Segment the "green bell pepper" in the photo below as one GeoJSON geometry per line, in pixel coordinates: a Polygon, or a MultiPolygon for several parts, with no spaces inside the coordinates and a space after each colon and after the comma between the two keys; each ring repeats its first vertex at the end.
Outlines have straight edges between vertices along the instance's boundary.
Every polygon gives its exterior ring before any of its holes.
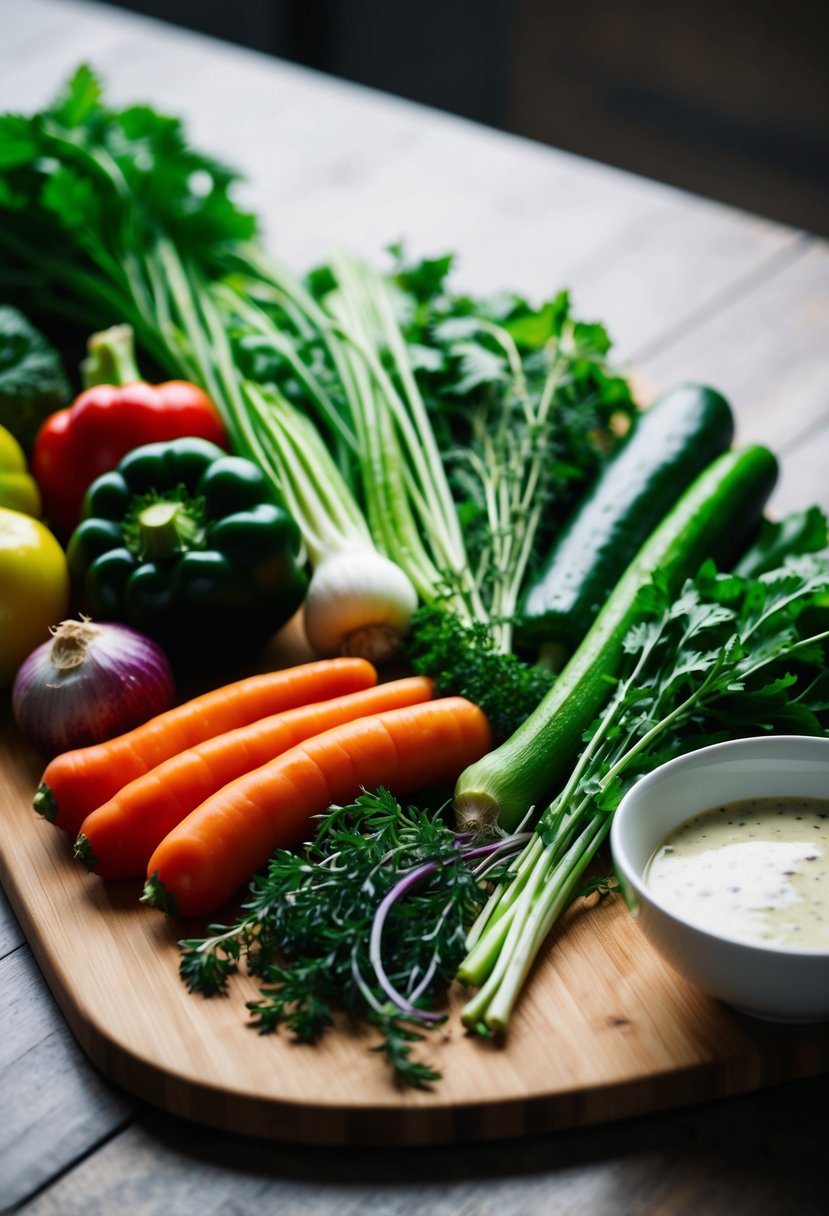
{"type": "Polygon", "coordinates": [[[120,621],[159,641],[178,673],[214,674],[251,661],[303,602],[308,580],[297,559],[301,539],[296,522],[279,502],[259,467],[245,458],[230,456],[208,440],[186,438],[140,446],[126,455],[115,469],[96,478],[85,495],[81,520],[66,546],[69,568],[84,610],[95,619],[120,621]]]}

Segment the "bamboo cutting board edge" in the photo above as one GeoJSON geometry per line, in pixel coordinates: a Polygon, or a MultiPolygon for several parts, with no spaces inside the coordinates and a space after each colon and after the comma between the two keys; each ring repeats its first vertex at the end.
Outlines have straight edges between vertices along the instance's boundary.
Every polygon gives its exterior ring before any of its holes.
{"type": "Polygon", "coordinates": [[[282,1035],[260,1038],[246,1022],[242,995],[210,1001],[187,994],[176,975],[176,938],[192,931],[132,902],[138,890],[93,879],[71,860],[68,840],[34,815],[29,804],[38,766],[7,725],[1,737],[0,772],[4,778],[0,822],[0,875],[28,941],[73,1034],[95,1066],[129,1093],[187,1119],[253,1136],[302,1144],[432,1144],[512,1138],[628,1117],[733,1094],[829,1070],[829,1027],[774,1027],[731,1013],[689,988],[655,958],[620,905],[571,916],[550,953],[536,969],[504,1047],[469,1039],[452,1019],[448,1032],[427,1036],[420,1053],[443,1070],[445,1076],[429,1094],[395,1091],[365,1035],[341,1033],[312,1048],[295,1045],[282,1035]]]}

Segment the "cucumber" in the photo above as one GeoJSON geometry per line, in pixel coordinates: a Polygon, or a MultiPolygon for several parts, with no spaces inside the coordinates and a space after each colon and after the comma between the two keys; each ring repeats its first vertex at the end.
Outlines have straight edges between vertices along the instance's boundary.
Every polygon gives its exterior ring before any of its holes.
{"type": "Polygon", "coordinates": [[[609,677],[615,676],[623,653],[623,641],[636,620],[636,593],[660,569],[673,596],[710,556],[724,569],[741,552],[746,534],[755,528],[778,475],[778,461],[766,447],[752,446],[724,453],[705,469],[645,542],[616,585],[588,633],[538,707],[506,742],[464,771],[456,784],[454,804],[459,828],[488,835],[496,829],[512,831],[532,807],[544,808],[558,790],[581,748],[583,737],[610,695],[609,677]]]}
{"type": "Polygon", "coordinates": [[[524,593],[520,607],[516,638],[519,648],[549,645],[571,651],[583,638],[615,584],[648,536],[687,487],[715,458],[730,448],[734,437],[734,419],[728,402],[715,389],[685,384],[669,392],[641,414],[630,435],[608,461],[585,498],[578,505],[524,593]]]}

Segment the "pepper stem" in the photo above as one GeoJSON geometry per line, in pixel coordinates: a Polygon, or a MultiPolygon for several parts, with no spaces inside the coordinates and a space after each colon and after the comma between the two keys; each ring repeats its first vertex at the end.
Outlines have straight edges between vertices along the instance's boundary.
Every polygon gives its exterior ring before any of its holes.
{"type": "Polygon", "coordinates": [[[195,547],[201,531],[199,524],[185,503],[177,500],[159,500],[150,503],[138,511],[136,516],[138,549],[143,559],[153,561],[195,547]]]}
{"type": "Polygon", "coordinates": [[[119,386],[139,382],[141,378],[135,356],[133,330],[129,324],[120,324],[90,336],[87,344],[88,356],[81,364],[81,372],[84,385],[87,389],[97,385],[108,384],[119,386]]]}

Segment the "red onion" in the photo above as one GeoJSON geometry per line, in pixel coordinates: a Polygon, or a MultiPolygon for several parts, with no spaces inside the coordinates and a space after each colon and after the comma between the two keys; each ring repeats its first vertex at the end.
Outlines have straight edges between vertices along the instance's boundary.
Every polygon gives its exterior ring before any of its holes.
{"type": "Polygon", "coordinates": [[[18,670],[12,690],[12,709],[20,732],[38,751],[50,757],[67,750],[101,742],[131,729],[170,707],[174,697],[174,681],[166,655],[156,642],[131,629],[116,623],[97,623],[86,618],[64,621],[51,629],[52,638],[34,650],[18,670]]]}

